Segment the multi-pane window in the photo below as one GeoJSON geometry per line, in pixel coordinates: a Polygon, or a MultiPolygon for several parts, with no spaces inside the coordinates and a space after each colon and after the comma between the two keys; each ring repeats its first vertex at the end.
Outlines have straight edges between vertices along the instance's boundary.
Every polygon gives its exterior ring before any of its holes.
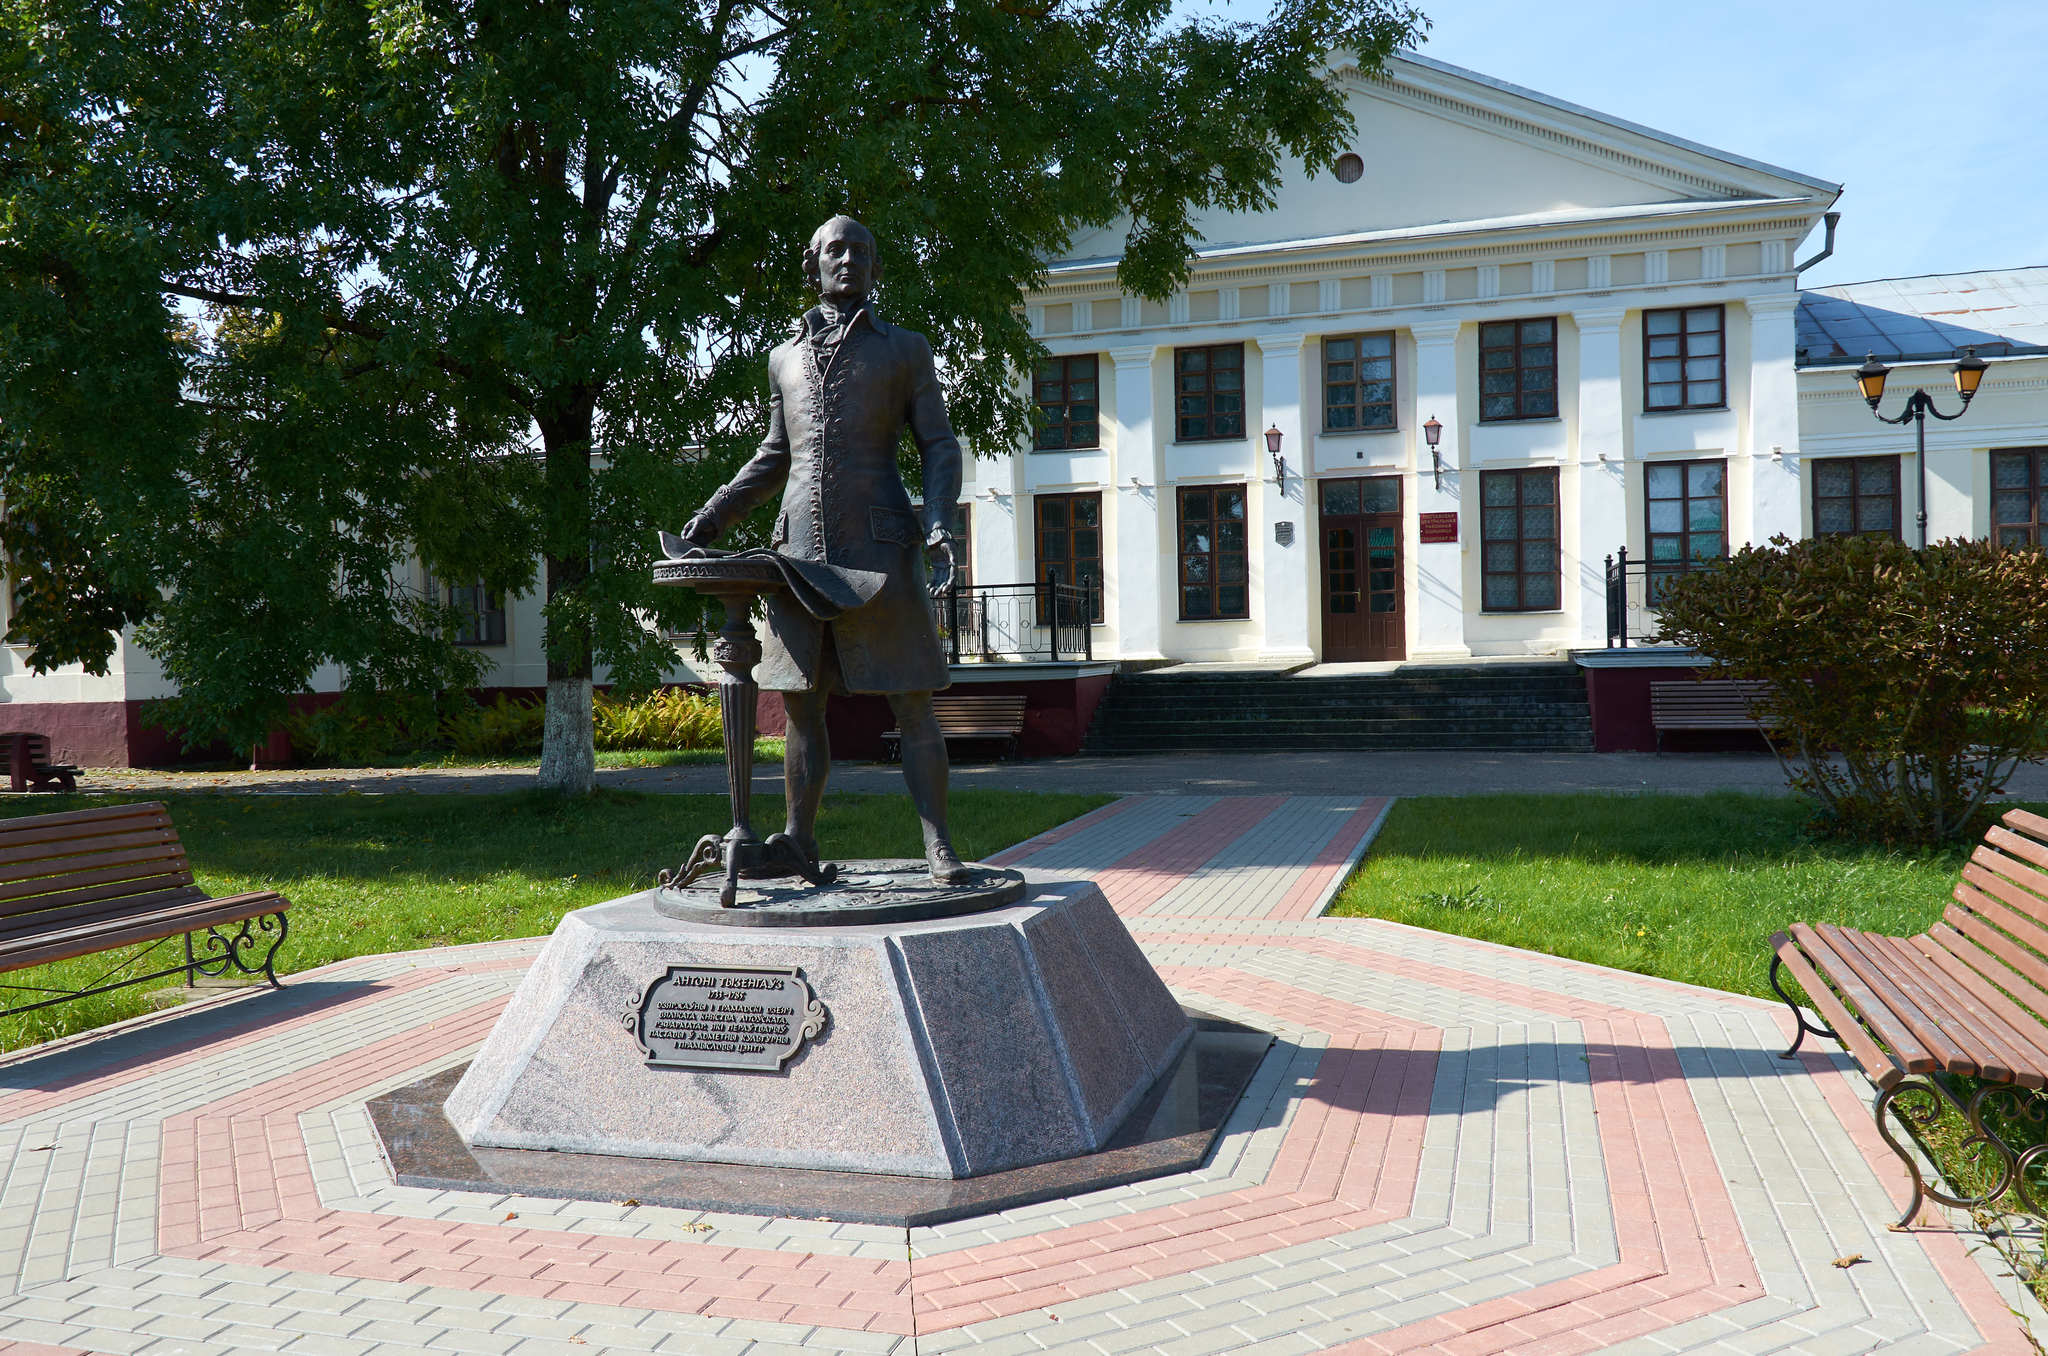
{"type": "Polygon", "coordinates": [[[1663,579],[1701,563],[1727,557],[1725,464],[1721,459],[1651,463],[1646,469],[1646,517],[1651,601],[1660,596],[1663,579]]]}
{"type": "Polygon", "coordinates": [[[1812,463],[1813,535],[1818,536],[1874,534],[1899,538],[1901,521],[1900,461],[1897,455],[1816,459],[1812,463]]]}
{"type": "Polygon", "coordinates": [[[1039,582],[1086,586],[1089,592],[1090,621],[1097,623],[1103,621],[1102,578],[1101,499],[1099,491],[1082,493],[1037,495],[1034,500],[1036,577],[1039,582]]]}
{"type": "Polygon", "coordinates": [[[1558,507],[1559,476],[1555,468],[1481,472],[1481,530],[1483,554],[1482,609],[1489,611],[1540,611],[1560,608],[1561,583],[1558,507]]]}
{"type": "Polygon", "coordinates": [[[1175,349],[1176,442],[1243,438],[1245,431],[1243,344],[1175,349]]]}
{"type": "Polygon", "coordinates": [[[1646,311],[1644,315],[1645,408],[1649,410],[1673,410],[1723,407],[1725,403],[1725,308],[1719,305],[1646,311]]]}
{"type": "Polygon", "coordinates": [[[1993,539],[2002,546],[2044,546],[2043,528],[2048,521],[2048,448],[1999,450],[1992,452],[1993,498],[1993,539]]]}
{"type": "Polygon", "coordinates": [[[453,643],[460,646],[500,646],[506,643],[506,621],[502,594],[487,589],[481,582],[467,585],[449,584],[445,590],[445,602],[456,614],[453,643]]]}
{"type": "Polygon", "coordinates": [[[1206,487],[1182,487],[1178,492],[1180,618],[1187,620],[1248,617],[1248,568],[1245,485],[1206,487]]]}
{"type": "Polygon", "coordinates": [[[1396,426],[1394,384],[1394,341],[1391,332],[1329,337],[1322,342],[1324,377],[1324,430],[1332,433],[1366,429],[1390,429],[1396,426]]]}
{"type": "Polygon", "coordinates": [[[1480,417],[1484,421],[1557,417],[1558,413],[1557,392],[1557,323],[1554,317],[1483,323],[1480,327],[1480,417]]]}
{"type": "Polygon", "coordinates": [[[1037,369],[1033,389],[1038,421],[1033,444],[1036,450],[1059,450],[1073,448],[1095,448],[1099,446],[1099,368],[1096,354],[1052,358],[1037,369]]]}

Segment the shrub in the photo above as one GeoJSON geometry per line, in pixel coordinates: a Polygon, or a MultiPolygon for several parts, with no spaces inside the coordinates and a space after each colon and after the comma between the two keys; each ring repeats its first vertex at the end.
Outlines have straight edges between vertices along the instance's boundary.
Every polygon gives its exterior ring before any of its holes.
{"type": "Polygon", "coordinates": [[[596,747],[603,749],[722,749],[723,735],[717,696],[680,688],[666,688],[624,701],[600,693],[595,699],[593,713],[596,747]]]}
{"type": "Polygon", "coordinates": [[[418,694],[346,691],[334,702],[308,709],[294,709],[282,721],[297,756],[315,763],[352,764],[374,763],[432,743],[438,726],[433,698],[418,694]]]}
{"type": "Polygon", "coordinates": [[[1917,551],[1889,538],[1835,537],[1746,548],[1716,569],[1677,576],[1659,601],[1663,636],[1719,660],[1728,676],[1772,683],[1773,742],[1794,788],[1818,799],[1821,825],[1848,836],[1890,843],[1928,844],[1968,837],[1980,824],[1987,798],[2001,791],[2018,763],[2038,756],[2048,709],[2048,557],[2033,549],[2007,550],[1986,542],[1951,540],[1917,551]]]}
{"type": "Polygon", "coordinates": [[[442,737],[456,754],[473,757],[496,757],[539,751],[545,719],[544,704],[500,694],[488,706],[465,698],[442,721],[442,737]]]}

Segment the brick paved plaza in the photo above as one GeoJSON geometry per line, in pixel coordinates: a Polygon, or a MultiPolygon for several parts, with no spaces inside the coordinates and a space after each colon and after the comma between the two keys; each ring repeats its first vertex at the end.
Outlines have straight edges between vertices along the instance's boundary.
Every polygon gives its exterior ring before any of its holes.
{"type": "Polygon", "coordinates": [[[363,1110],[367,1099],[468,1059],[540,945],[534,940],[358,959],[291,977],[288,989],[181,1011],[0,1063],[0,1353],[590,1353],[1291,1352],[2026,1352],[2018,1290],[1963,1220],[1888,1233],[1905,1195],[1904,1174],[1870,1128],[1864,1080],[1832,1055],[1779,1061],[1787,1021],[1775,1005],[1391,925],[1317,916],[1375,831],[1387,802],[1358,796],[1131,796],[1005,854],[1011,864],[1097,879],[1183,1003],[1279,1036],[1205,1169],[938,1227],[909,1229],[433,1191],[395,1186],[363,1110]]]}

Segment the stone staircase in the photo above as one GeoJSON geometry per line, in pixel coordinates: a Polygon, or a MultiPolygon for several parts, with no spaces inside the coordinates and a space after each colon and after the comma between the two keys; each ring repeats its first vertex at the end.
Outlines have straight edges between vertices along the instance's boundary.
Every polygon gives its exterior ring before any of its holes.
{"type": "Polygon", "coordinates": [[[1591,751],[1594,744],[1584,675],[1571,663],[1513,663],[1432,667],[1410,666],[1388,673],[1309,676],[1271,672],[1215,672],[1197,668],[1117,675],[1094,715],[1083,752],[1470,749],[1474,750],[1591,751]]]}

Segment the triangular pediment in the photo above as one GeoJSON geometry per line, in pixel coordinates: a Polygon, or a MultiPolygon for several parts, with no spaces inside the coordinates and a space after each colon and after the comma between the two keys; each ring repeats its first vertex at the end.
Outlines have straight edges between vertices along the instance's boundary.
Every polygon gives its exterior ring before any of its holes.
{"type": "MultiPolygon", "coordinates": [[[[1298,160],[1285,165],[1274,209],[1259,213],[1210,212],[1196,217],[1204,251],[1229,247],[1416,230],[1438,231],[1448,225],[1601,216],[1653,206],[1791,199],[1832,200],[1840,186],[1670,136],[1415,55],[1400,55],[1374,76],[1340,60],[1335,71],[1357,125],[1353,148],[1364,163],[1363,177],[1346,184],[1326,167],[1312,177],[1298,160]]],[[[1077,237],[1064,257],[1070,261],[1113,259],[1121,254],[1126,227],[1121,223],[1077,237]]]]}

